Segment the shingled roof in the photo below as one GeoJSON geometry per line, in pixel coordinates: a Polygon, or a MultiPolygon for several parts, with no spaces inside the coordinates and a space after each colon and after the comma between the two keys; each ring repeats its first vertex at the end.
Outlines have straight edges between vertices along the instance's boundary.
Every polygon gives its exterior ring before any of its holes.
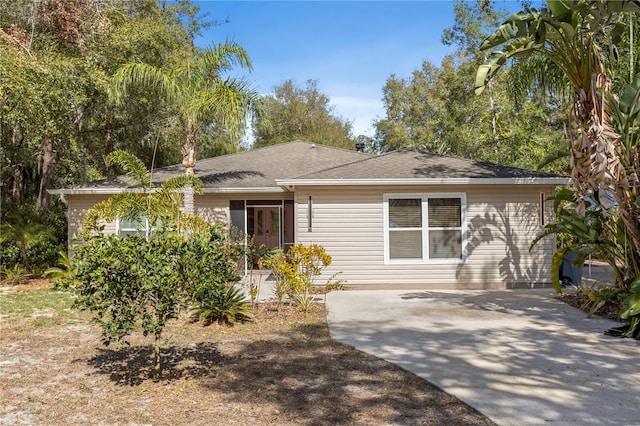
{"type": "MultiPolygon", "coordinates": [[[[196,162],[195,173],[203,182],[207,192],[228,191],[281,191],[283,187],[293,185],[343,185],[354,184],[358,185],[381,184],[442,184],[523,183],[568,184],[568,178],[554,174],[448,156],[427,153],[409,149],[403,149],[378,156],[300,141],[286,143],[202,160],[196,162]]],[[[89,183],[81,187],[49,191],[60,194],[69,193],[118,192],[131,187],[126,175],[89,183]]],[[[175,165],[154,170],[153,177],[154,184],[158,185],[171,177],[184,172],[183,165],[175,165]]]]}
{"type": "MultiPolygon", "coordinates": [[[[300,141],[295,141],[237,153],[225,155],[197,161],[194,173],[204,182],[205,190],[252,189],[279,189],[276,179],[288,178],[341,165],[359,161],[372,157],[373,155],[364,153],[300,141]]],[[[93,182],[68,190],[55,190],[51,193],[107,192],[112,188],[122,189],[131,187],[130,181],[125,175],[93,182]]],[[[158,185],[175,175],[184,173],[184,166],[174,165],[153,170],[153,184],[158,185]]]]}
{"type": "Polygon", "coordinates": [[[421,183],[430,181],[444,183],[496,183],[500,181],[512,183],[524,183],[544,180],[544,183],[553,183],[564,184],[568,182],[568,178],[556,174],[536,171],[455,157],[417,151],[409,149],[401,149],[386,154],[370,157],[357,162],[335,166],[327,169],[307,173],[291,179],[281,179],[279,184],[330,183],[360,183],[385,181],[392,182],[397,181],[421,183]]]}

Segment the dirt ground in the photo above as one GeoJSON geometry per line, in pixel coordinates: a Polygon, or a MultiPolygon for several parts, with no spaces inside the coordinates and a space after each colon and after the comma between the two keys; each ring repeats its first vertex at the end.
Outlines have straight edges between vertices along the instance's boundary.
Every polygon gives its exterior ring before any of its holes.
{"type": "Polygon", "coordinates": [[[0,289],[0,327],[0,424],[72,425],[87,424],[120,425],[201,425],[208,424],[243,425],[336,425],[486,425],[494,423],[460,401],[399,367],[335,342],[329,336],[323,305],[319,304],[306,314],[285,305],[279,312],[273,304],[260,304],[255,311],[255,321],[226,328],[215,325],[207,327],[177,319],[165,331],[166,345],[162,348],[163,376],[159,381],[151,378],[152,356],[151,341],[140,336],[133,336],[130,348],[102,347],[98,327],[92,324],[88,313],[69,309],[73,297],[67,293],[51,292],[47,281],[35,281],[28,285],[0,289]],[[32,300],[23,307],[14,307],[14,303],[32,300]],[[30,304],[41,304],[32,310],[30,304]]]}
{"type": "MultiPolygon", "coordinates": [[[[591,306],[588,295],[580,292],[574,293],[564,293],[557,296],[558,299],[572,306],[582,310],[586,313],[589,312],[591,306]]],[[[620,316],[620,304],[609,301],[593,313],[595,315],[615,321],[621,321],[620,316]]]]}

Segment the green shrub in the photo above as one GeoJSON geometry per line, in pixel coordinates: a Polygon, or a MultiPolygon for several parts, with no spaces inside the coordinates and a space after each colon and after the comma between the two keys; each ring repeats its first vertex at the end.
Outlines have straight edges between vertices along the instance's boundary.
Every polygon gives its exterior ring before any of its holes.
{"type": "Polygon", "coordinates": [[[232,285],[226,287],[210,286],[207,290],[200,293],[198,299],[194,300],[194,306],[191,311],[205,326],[216,322],[221,325],[232,326],[238,321],[245,321],[250,319],[249,303],[243,293],[239,289],[232,285]]]}
{"type": "Polygon", "coordinates": [[[19,285],[27,283],[31,277],[31,275],[22,265],[18,264],[14,264],[13,267],[4,269],[2,276],[2,285],[19,285]]]}
{"type": "Polygon", "coordinates": [[[57,289],[74,287],[77,283],[74,266],[66,251],[62,250],[57,253],[59,254],[57,266],[48,268],[43,274],[43,276],[52,279],[55,288],[57,289]]]}
{"type": "Polygon", "coordinates": [[[580,308],[587,311],[589,318],[607,303],[613,303],[619,306],[625,298],[626,292],[617,287],[607,286],[599,289],[579,290],[587,295],[587,302],[580,308]]]}
{"type": "MultiPolygon", "coordinates": [[[[272,271],[276,281],[274,291],[279,304],[287,296],[296,302],[303,311],[307,311],[312,301],[311,293],[316,279],[332,261],[331,257],[322,246],[315,244],[307,246],[300,243],[291,247],[286,254],[281,250],[272,252],[262,259],[263,264],[272,271]]],[[[327,284],[333,284],[334,275],[328,280],[327,284]]],[[[342,279],[338,285],[343,286],[342,279]]]]}
{"type": "Polygon", "coordinates": [[[620,317],[623,321],[628,323],[623,326],[613,328],[605,331],[605,334],[613,336],[631,338],[638,340],[640,340],[640,277],[637,277],[629,286],[629,292],[621,304],[620,317]]]}
{"type": "Polygon", "coordinates": [[[0,240],[0,265],[6,268],[9,268],[18,263],[20,263],[20,250],[17,242],[10,240],[0,240]]]}

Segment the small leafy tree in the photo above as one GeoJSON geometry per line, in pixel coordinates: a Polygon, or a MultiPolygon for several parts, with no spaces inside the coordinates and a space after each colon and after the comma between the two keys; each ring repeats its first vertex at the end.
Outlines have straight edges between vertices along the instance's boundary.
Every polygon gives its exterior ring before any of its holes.
{"type": "Polygon", "coordinates": [[[241,308],[248,303],[237,295],[230,305],[228,299],[222,299],[226,304],[220,305],[220,297],[230,292],[230,283],[239,279],[234,266],[243,250],[231,247],[220,227],[211,226],[208,233],[186,236],[160,228],[151,239],[141,235],[124,236],[112,235],[91,238],[86,245],[78,247],[76,254],[76,273],[78,298],[75,306],[96,312],[95,320],[101,326],[103,343],[108,346],[113,341],[127,344],[126,338],[139,328],[145,336],[154,336],[154,375],[159,377],[161,370],[160,345],[163,331],[168,321],[177,317],[181,310],[191,306],[207,307],[218,314],[203,315],[202,320],[207,324],[214,320],[231,323],[236,319],[243,319],[248,314],[241,308]]]}
{"type": "Polygon", "coordinates": [[[126,337],[140,328],[144,336],[154,336],[154,376],[159,377],[161,370],[160,344],[163,331],[168,321],[177,317],[182,309],[195,306],[206,324],[212,319],[229,322],[244,317],[243,298],[236,297],[222,309],[216,303],[221,300],[216,296],[228,294],[232,283],[238,280],[237,262],[244,254],[242,244],[229,238],[220,226],[212,226],[200,218],[181,211],[184,184],[201,190],[203,183],[192,175],[183,175],[170,179],[157,188],[151,187],[151,175],[136,157],[120,150],[107,157],[110,163],[122,165],[129,176],[142,187],[141,191],[117,194],[87,212],[83,225],[85,244],[77,247],[74,259],[77,299],[75,306],[96,312],[95,320],[101,326],[103,343],[107,345],[114,341],[127,344],[126,337]],[[154,227],[148,235],[102,235],[100,231],[105,221],[111,221],[118,217],[133,220],[147,219],[154,227]],[[205,307],[209,312],[217,308],[219,316],[203,315],[205,307]]]}

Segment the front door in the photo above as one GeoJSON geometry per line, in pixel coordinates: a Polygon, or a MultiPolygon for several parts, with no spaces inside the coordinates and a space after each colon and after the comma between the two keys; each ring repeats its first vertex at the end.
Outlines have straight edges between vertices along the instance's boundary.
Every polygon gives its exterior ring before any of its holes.
{"type": "Polygon", "coordinates": [[[249,209],[248,219],[248,233],[254,236],[254,243],[257,250],[263,245],[266,249],[278,248],[281,246],[280,225],[280,207],[276,206],[270,207],[254,207],[249,209]]]}

